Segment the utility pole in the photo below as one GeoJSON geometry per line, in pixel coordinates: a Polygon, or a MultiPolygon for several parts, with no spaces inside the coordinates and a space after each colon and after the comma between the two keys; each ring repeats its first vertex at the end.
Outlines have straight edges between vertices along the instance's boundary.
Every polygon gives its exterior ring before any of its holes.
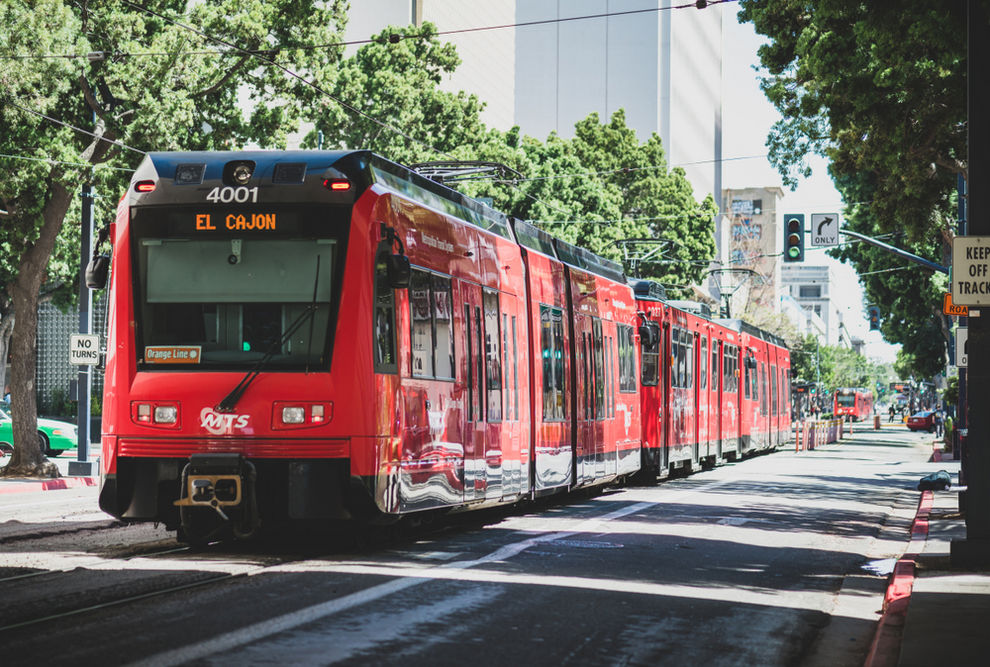
{"type": "MultiPolygon", "coordinates": [[[[958,368],[958,390],[956,416],[952,440],[953,459],[961,460],[961,446],[960,429],[967,429],[966,411],[967,401],[967,368],[958,368]]],[[[957,234],[961,236],[968,234],[967,224],[966,185],[965,179],[961,173],[957,180],[958,210],[958,223],[957,234]]],[[[959,327],[968,327],[968,318],[959,316],[958,323],[959,327]]],[[[960,485],[966,484],[964,479],[959,479],[960,485]]]]}
{"type": "MultiPolygon", "coordinates": [[[[990,73],[990,17],[982,0],[968,0],[968,47],[967,97],[968,101],[968,195],[967,204],[968,232],[970,236],[990,236],[990,124],[986,117],[990,104],[990,89],[984,84],[990,73]]],[[[967,534],[965,540],[954,540],[951,545],[952,566],[985,566],[990,564],[990,417],[980,404],[966,415],[968,433],[963,446],[962,467],[968,490],[959,502],[965,514],[967,534]]],[[[987,317],[969,317],[968,395],[982,398],[990,394],[990,355],[986,352],[990,343],[990,324],[987,317]]]]}
{"type": "MultiPolygon", "coordinates": [[[[69,462],[69,475],[93,476],[95,466],[89,459],[89,449],[91,434],[91,415],[90,400],[92,388],[92,367],[88,365],[79,365],[77,384],[77,460],[69,462]]],[[[91,293],[86,283],[85,271],[90,258],[93,232],[94,191],[89,181],[82,186],[81,195],[82,203],[80,257],[79,314],[79,334],[89,334],[92,330],[92,322],[91,293]]]]}

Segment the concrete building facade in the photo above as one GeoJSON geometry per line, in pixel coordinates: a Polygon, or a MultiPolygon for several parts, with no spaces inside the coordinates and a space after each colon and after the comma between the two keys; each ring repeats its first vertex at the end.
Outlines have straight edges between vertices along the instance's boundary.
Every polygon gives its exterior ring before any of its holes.
{"type": "Polygon", "coordinates": [[[781,281],[780,240],[780,226],[777,213],[777,204],[784,194],[779,187],[751,187],[736,189],[725,189],[722,193],[722,222],[718,261],[712,268],[712,289],[721,292],[724,303],[728,302],[732,316],[742,316],[747,309],[780,312],[779,294],[781,281]]]}
{"type": "Polygon", "coordinates": [[[575,123],[595,111],[604,120],[621,107],[640,141],[646,141],[654,132],[662,138],[669,166],[683,166],[699,200],[721,191],[721,128],[722,6],[676,9],[659,0],[515,0],[366,0],[351,5],[346,40],[366,39],[386,26],[431,21],[457,49],[463,63],[443,86],[476,94],[487,105],[482,117],[486,124],[504,131],[517,124],[523,133],[544,140],[552,131],[566,138],[573,136],[575,123]]]}
{"type": "Polygon", "coordinates": [[[835,281],[831,267],[806,265],[802,263],[782,265],[781,276],[782,291],[795,299],[805,311],[820,317],[825,327],[825,343],[834,346],[852,347],[851,337],[844,323],[842,313],[832,292],[835,281]]]}

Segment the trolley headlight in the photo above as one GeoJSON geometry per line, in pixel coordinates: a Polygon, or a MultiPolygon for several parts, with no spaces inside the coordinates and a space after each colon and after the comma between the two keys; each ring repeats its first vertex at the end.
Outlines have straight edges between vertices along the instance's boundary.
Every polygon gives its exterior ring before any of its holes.
{"type": "Polygon", "coordinates": [[[131,417],[134,422],[142,425],[167,428],[178,428],[180,419],[178,402],[162,401],[137,401],[131,403],[131,417]]]}
{"type": "Polygon", "coordinates": [[[235,166],[231,174],[233,180],[240,185],[245,185],[250,181],[252,174],[252,169],[248,164],[242,163],[235,166]]]}
{"type": "Polygon", "coordinates": [[[282,422],[285,424],[302,424],[305,420],[305,408],[298,406],[288,406],[282,408],[282,422]]]}
{"type": "Polygon", "coordinates": [[[318,403],[278,401],[273,406],[272,429],[281,429],[315,427],[323,425],[330,421],[333,415],[333,404],[329,402],[318,403]]]}
{"type": "Polygon", "coordinates": [[[178,411],[177,407],[173,405],[162,405],[154,407],[154,422],[161,424],[173,424],[177,422],[178,411]]]}

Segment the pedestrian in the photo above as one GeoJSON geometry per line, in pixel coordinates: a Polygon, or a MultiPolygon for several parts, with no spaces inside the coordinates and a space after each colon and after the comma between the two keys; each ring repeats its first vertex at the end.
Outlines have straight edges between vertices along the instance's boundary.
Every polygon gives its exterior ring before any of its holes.
{"type": "Polygon", "coordinates": [[[937,437],[942,437],[942,432],[943,424],[942,415],[940,410],[936,410],[934,413],[933,418],[935,433],[937,437]]]}
{"type": "Polygon", "coordinates": [[[894,420],[894,418],[896,411],[895,405],[892,402],[889,408],[889,421],[891,424],[894,420]]]}

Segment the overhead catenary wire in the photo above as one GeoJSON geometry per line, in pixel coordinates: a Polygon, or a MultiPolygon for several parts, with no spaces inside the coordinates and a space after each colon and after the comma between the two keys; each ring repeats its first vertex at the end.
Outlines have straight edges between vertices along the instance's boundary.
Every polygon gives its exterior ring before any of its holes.
{"type": "Polygon", "coordinates": [[[123,0],[124,4],[158,18],[178,27],[193,33],[209,41],[224,45],[242,54],[246,55],[273,66],[324,96],[332,100],[345,109],[371,122],[439,155],[452,159],[450,155],[386,122],[382,121],[342,100],[291,69],[254,50],[245,49],[220,38],[209,35],[202,31],[168,17],[160,13],[142,6],[129,0],[123,0]]]}
{"type": "Polygon", "coordinates": [[[107,143],[138,153],[142,155],[146,155],[146,151],[130,146],[118,140],[110,139],[88,130],[83,129],[66,122],[47,115],[35,110],[22,106],[7,98],[7,104],[24,112],[38,116],[48,121],[65,127],[107,143]]]}
{"type": "MultiPolygon", "coordinates": [[[[367,119],[383,128],[393,132],[440,155],[450,156],[424,141],[418,139],[396,127],[380,120],[347,103],[288,68],[276,62],[265,54],[277,54],[280,48],[261,50],[246,49],[211,35],[128,0],[123,2],[135,9],[156,17],[228,48],[229,52],[211,51],[191,51],[201,55],[237,53],[255,58],[273,66],[339,104],[349,111],[367,119]]],[[[451,34],[574,21],[695,7],[700,10],[709,5],[721,4],[736,0],[716,0],[710,3],[701,1],[691,4],[579,16],[454,30],[437,32],[437,34],[451,34]]],[[[118,141],[105,139],[93,133],[26,108],[14,105],[27,112],[37,114],[48,120],[140,153],[146,153],[118,141]]],[[[565,212],[561,208],[539,198],[518,187],[516,182],[502,180],[507,184],[516,189],[527,198],[555,210],[565,212]]],[[[601,171],[597,174],[622,173],[652,169],[667,169],[666,164],[601,171]]],[[[405,35],[393,34],[382,38],[356,41],[351,43],[364,43],[387,39],[393,43],[401,39],[422,37],[418,35],[405,35]]],[[[596,172],[518,179],[518,182],[556,178],[571,178],[596,172]]],[[[98,51],[85,54],[74,54],[75,57],[85,57],[92,61],[105,58],[107,53],[98,51]]],[[[346,41],[340,43],[292,48],[317,48],[348,44],[346,41]]],[[[72,54],[57,55],[51,54],[37,57],[74,57],[72,54]]],[[[594,224],[611,224],[611,221],[588,221],[594,224]]],[[[700,164],[712,161],[700,161],[685,164],[700,164]]],[[[114,57],[128,54],[110,53],[114,57]]],[[[749,156],[729,159],[751,159],[749,156]]],[[[684,217],[682,215],[673,215],[668,218],[684,217]]],[[[554,221],[553,224],[566,224],[561,221],[554,221]]],[[[18,56],[2,56],[9,58],[18,56]]]]}
{"type": "MultiPolygon", "coordinates": [[[[734,2],[739,0],[695,0],[694,2],[677,5],[602,13],[569,17],[537,20],[488,26],[480,26],[439,31],[434,34],[438,36],[471,33],[571,22],[666,11],[692,9],[704,9],[712,6],[734,2]]],[[[92,60],[102,59],[108,56],[115,57],[174,57],[178,55],[209,55],[224,56],[242,52],[234,46],[226,44],[232,51],[196,50],[176,52],[113,52],[93,51],[85,53],[61,54],[0,54],[0,60],[49,59],[71,59],[86,58],[92,60]]],[[[282,50],[302,51],[357,46],[373,43],[395,43],[410,39],[422,39],[423,35],[415,34],[408,35],[393,33],[385,36],[342,41],[313,45],[291,45],[256,51],[267,53],[277,53],[282,50]]],[[[126,0],[125,3],[141,10],[146,9],[126,0]]]]}
{"type": "Polygon", "coordinates": [[[88,169],[106,169],[122,171],[134,172],[136,169],[124,167],[118,167],[102,163],[82,163],[72,162],[50,158],[35,157],[31,156],[0,153],[0,159],[10,159],[41,162],[49,164],[56,164],[62,166],[76,167],[88,169]]]}

